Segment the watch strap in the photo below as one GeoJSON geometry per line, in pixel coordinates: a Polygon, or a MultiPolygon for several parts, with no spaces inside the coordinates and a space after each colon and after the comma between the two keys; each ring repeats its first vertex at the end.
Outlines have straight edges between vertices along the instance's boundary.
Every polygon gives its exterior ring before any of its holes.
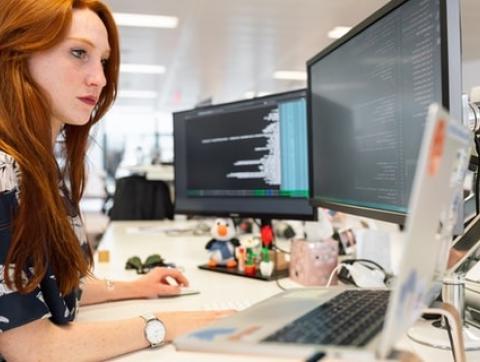
{"type": "Polygon", "coordinates": [[[151,312],[148,312],[141,314],[140,317],[143,318],[146,323],[150,321],[151,320],[157,320],[161,321],[155,316],[155,314],[151,312]]]}

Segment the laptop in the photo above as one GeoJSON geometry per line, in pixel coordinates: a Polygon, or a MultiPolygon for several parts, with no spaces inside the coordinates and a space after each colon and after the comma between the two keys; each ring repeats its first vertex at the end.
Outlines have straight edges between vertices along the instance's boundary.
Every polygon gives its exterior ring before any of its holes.
{"type": "Polygon", "coordinates": [[[369,358],[373,357],[388,358],[395,343],[420,316],[424,308],[432,303],[438,294],[442,276],[446,268],[447,256],[457,211],[461,204],[462,196],[461,190],[470,155],[471,133],[463,126],[452,119],[439,105],[433,104],[429,108],[409,206],[401,266],[392,290],[374,289],[357,289],[340,287],[320,288],[297,288],[280,293],[231,316],[217,321],[208,326],[180,337],[173,342],[179,350],[250,354],[297,358],[305,358],[319,352],[335,358],[369,358]]]}

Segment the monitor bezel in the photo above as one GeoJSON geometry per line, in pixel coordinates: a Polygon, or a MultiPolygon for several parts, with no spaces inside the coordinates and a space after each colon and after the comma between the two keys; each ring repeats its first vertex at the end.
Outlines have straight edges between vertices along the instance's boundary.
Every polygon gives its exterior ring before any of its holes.
{"type": "MultiPolygon", "coordinates": [[[[279,219],[310,220],[317,220],[317,208],[310,205],[308,197],[304,200],[312,213],[303,213],[281,212],[272,209],[271,212],[260,212],[256,209],[255,204],[263,199],[253,198],[249,198],[253,201],[251,210],[242,210],[237,207],[232,207],[228,210],[224,207],[206,210],[201,207],[194,207],[191,202],[186,206],[187,199],[193,199],[183,195],[180,199],[178,193],[179,189],[178,184],[181,180],[179,167],[174,167],[175,183],[175,199],[174,206],[175,214],[224,217],[246,217],[266,219],[279,219]],[[177,200],[181,200],[180,204],[177,200]]],[[[256,105],[263,101],[267,101],[285,97],[290,97],[294,98],[295,96],[307,98],[307,92],[306,88],[302,88],[289,91],[252,98],[199,107],[187,110],[179,111],[173,113],[174,142],[174,165],[179,154],[177,151],[178,143],[178,139],[175,135],[176,117],[183,117],[186,113],[205,112],[219,108],[241,106],[251,103],[256,105]]],[[[221,200],[238,202],[238,198],[233,198],[223,197],[221,200]]],[[[310,172],[310,162],[307,170],[310,172]]],[[[288,198],[282,201],[289,202],[288,198]]],[[[308,129],[308,118],[307,121],[307,131],[308,129]]],[[[307,153],[309,148],[307,144],[307,153]]],[[[208,198],[203,199],[208,201],[208,198]]]]}
{"type": "MultiPolygon", "coordinates": [[[[355,26],[346,34],[329,45],[311,58],[306,62],[307,70],[307,123],[309,139],[308,145],[309,149],[309,164],[311,204],[316,207],[322,207],[338,211],[402,225],[405,223],[408,212],[404,213],[385,209],[377,209],[336,201],[327,200],[323,197],[314,197],[313,192],[313,176],[313,131],[311,70],[314,64],[384,17],[410,0],[392,0],[355,26]]],[[[458,0],[438,0],[440,4],[440,35],[442,39],[441,48],[442,92],[442,104],[450,113],[455,120],[462,121],[461,86],[461,40],[460,5],[458,0]]]]}

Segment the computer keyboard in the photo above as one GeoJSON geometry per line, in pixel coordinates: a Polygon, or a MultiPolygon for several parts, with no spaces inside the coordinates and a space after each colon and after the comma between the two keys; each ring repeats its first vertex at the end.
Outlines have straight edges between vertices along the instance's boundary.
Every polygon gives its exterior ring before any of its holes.
{"type": "Polygon", "coordinates": [[[264,339],[263,342],[275,342],[309,344],[318,344],[352,346],[363,346],[381,330],[384,320],[390,291],[384,290],[349,290],[341,293],[327,302],[316,308],[264,339]]]}

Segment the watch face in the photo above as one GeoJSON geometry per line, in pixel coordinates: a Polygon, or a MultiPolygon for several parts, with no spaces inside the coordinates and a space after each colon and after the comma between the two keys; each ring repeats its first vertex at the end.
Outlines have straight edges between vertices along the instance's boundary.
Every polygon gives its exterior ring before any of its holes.
{"type": "Polygon", "coordinates": [[[147,323],[145,330],[145,333],[148,340],[152,345],[160,344],[164,341],[166,332],[163,323],[158,320],[152,320],[147,323]]]}

